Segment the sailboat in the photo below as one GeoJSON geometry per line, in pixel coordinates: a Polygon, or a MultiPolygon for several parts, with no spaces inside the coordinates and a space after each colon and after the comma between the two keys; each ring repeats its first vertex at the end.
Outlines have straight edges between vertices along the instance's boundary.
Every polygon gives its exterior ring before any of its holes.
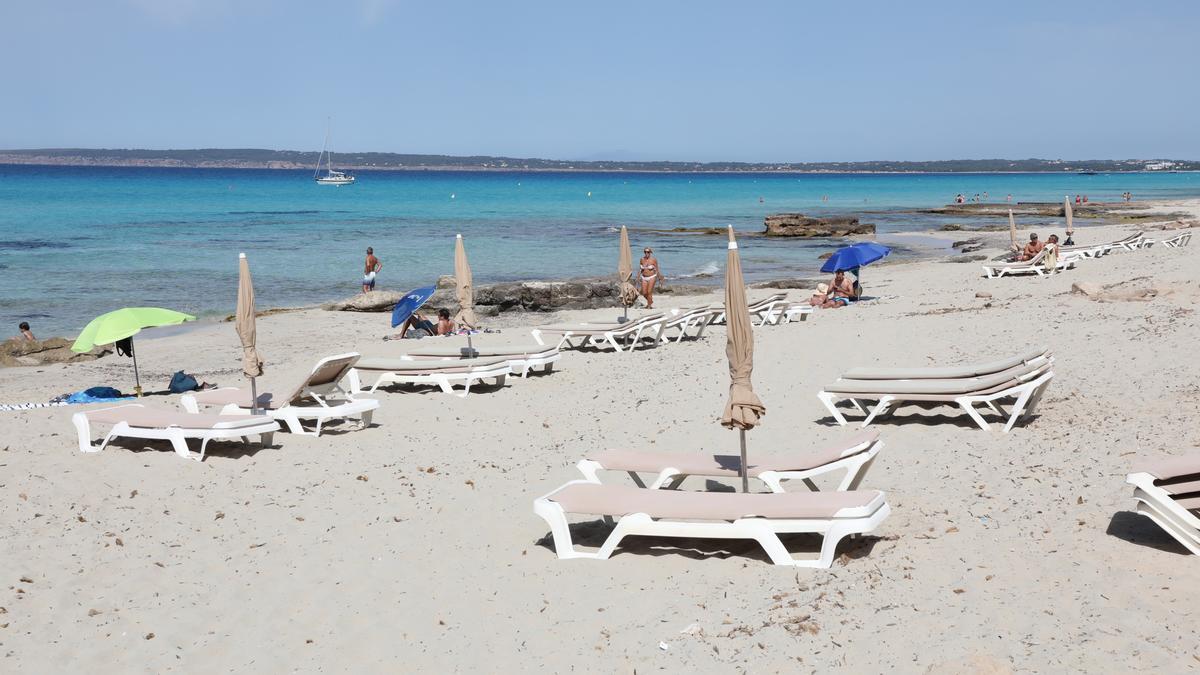
{"type": "Polygon", "coordinates": [[[323,148],[319,156],[314,175],[314,179],[318,185],[331,185],[336,186],[349,185],[355,183],[355,177],[332,169],[332,152],[328,150],[330,132],[328,126],[323,148]],[[326,160],[326,173],[321,175],[322,160],[326,160]]]}

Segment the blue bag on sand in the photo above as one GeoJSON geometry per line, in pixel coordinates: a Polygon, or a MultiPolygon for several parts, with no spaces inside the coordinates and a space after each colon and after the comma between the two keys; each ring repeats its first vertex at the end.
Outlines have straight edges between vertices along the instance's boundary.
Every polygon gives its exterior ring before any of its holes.
{"type": "Polygon", "coordinates": [[[71,404],[84,403],[111,402],[117,400],[126,400],[131,397],[124,396],[120,391],[110,387],[93,387],[86,390],[71,394],[65,398],[66,402],[71,404]]]}
{"type": "Polygon", "coordinates": [[[200,387],[197,381],[193,376],[187,374],[182,371],[178,371],[173,375],[168,387],[170,393],[182,393],[196,390],[200,387]]]}

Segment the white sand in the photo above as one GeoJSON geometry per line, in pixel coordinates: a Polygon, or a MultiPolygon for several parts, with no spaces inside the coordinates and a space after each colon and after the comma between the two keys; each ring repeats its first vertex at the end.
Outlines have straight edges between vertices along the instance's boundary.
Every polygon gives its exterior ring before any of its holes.
{"type": "MultiPolygon", "coordinates": [[[[829,571],[773,567],[753,542],[636,540],[608,561],[559,561],[541,541],[549,529],[530,510],[533,498],[578,475],[573,465],[586,449],[615,446],[736,451],[736,435],[716,425],[727,387],[723,328],[715,327],[703,341],[628,354],[566,354],[555,373],[457,399],[432,390],[385,393],[373,428],[311,438],[277,434],[277,448],[246,453],[238,444],[213,445],[205,463],[182,460],[161,443],[126,442],[94,455],[78,453],[68,407],[0,414],[1,662],[6,672],[118,671],[407,672],[828,670],[924,672],[1185,669],[1196,668],[1200,645],[1191,622],[1200,592],[1200,563],[1150,522],[1134,514],[1124,475],[1138,458],[1194,451],[1200,442],[1195,273],[1200,246],[1114,254],[1053,278],[981,279],[979,264],[926,263],[869,267],[863,280],[873,300],[847,310],[819,312],[810,322],[756,330],[755,386],[769,409],[764,425],[750,434],[750,452],[807,448],[857,431],[833,426],[813,393],[847,367],[872,364],[917,365],[981,360],[1041,344],[1055,349],[1057,375],[1034,420],[1008,434],[981,431],[955,410],[907,410],[878,424],[887,445],[863,486],[886,490],[894,515],[829,571]],[[1067,292],[1076,280],[1110,284],[1149,277],[1180,290],[1147,302],[1098,302],[1067,292]]],[[[381,342],[385,317],[311,311],[263,318],[258,335],[269,368],[264,387],[287,387],[320,356],[353,349],[369,355],[397,353],[403,344],[381,342]]],[[[159,384],[180,367],[227,385],[240,383],[236,337],[230,323],[137,343],[146,381],[159,384]]],[[[110,357],[91,364],[0,370],[2,401],[36,400],[95,384],[126,385],[129,361],[110,357]]],[[[1130,228],[1081,229],[1079,242],[1117,238],[1130,228]]],[[[482,340],[525,341],[527,333],[508,329],[482,340]]],[[[538,318],[612,317],[615,309],[538,318]]]]}

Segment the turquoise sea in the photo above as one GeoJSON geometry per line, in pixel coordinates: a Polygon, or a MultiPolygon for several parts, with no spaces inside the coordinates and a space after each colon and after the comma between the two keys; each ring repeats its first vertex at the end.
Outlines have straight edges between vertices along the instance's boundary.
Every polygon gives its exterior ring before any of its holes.
{"type": "MultiPolygon", "coordinates": [[[[761,232],[764,215],[775,212],[852,213],[878,225],[881,242],[891,233],[937,227],[947,219],[913,211],[949,203],[957,193],[989,195],[989,201],[1058,201],[1066,194],[1087,194],[1092,201],[1116,201],[1126,189],[1140,199],[1200,196],[1200,174],[835,174],[801,175],[419,172],[358,172],[356,185],[340,188],[317,186],[308,171],[0,166],[0,335],[15,333],[17,321],[29,320],[39,335],[73,334],[95,315],[121,306],[156,305],[208,316],[230,314],[234,309],[238,252],[246,252],[251,261],[259,308],[313,304],[358,292],[365,247],[372,246],[384,264],[379,287],[407,290],[453,272],[454,234],[463,233],[477,285],[502,280],[564,278],[613,274],[617,260],[616,226],[629,225],[635,251],[646,245],[654,247],[667,277],[691,283],[719,283],[725,245],[717,237],[654,231],[732,225],[741,233],[761,232]]],[[[743,265],[750,281],[815,273],[818,255],[838,245],[830,241],[787,241],[743,237],[743,265]]]]}

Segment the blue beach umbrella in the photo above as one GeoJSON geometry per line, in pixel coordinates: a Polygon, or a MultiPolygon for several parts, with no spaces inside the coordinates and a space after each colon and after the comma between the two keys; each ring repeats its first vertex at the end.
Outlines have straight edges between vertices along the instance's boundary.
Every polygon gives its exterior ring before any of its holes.
{"type": "Polygon", "coordinates": [[[890,253],[890,248],[871,242],[861,242],[838,250],[821,266],[821,272],[829,273],[853,270],[879,260],[886,256],[890,253]]]}
{"type": "Polygon", "coordinates": [[[399,326],[409,319],[435,292],[435,286],[429,286],[416,289],[408,293],[395,305],[392,316],[391,323],[393,328],[399,326]]]}

